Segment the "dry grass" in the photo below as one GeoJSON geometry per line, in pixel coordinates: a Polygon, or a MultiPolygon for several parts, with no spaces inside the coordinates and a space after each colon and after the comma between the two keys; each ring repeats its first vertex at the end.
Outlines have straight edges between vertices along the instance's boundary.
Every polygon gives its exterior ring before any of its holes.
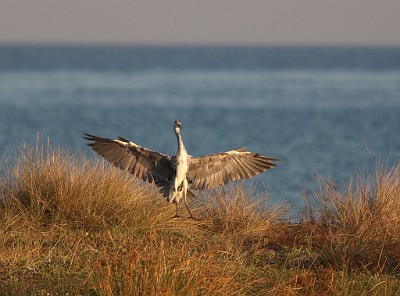
{"type": "Polygon", "coordinates": [[[378,169],[375,178],[360,179],[345,190],[336,189],[332,182],[321,182],[321,190],[317,195],[318,204],[315,209],[320,214],[314,220],[300,223],[290,223],[284,206],[268,205],[268,196],[257,196],[243,184],[205,193],[203,197],[192,202],[193,213],[199,219],[172,219],[175,208],[163,200],[153,188],[101,162],[89,160],[83,156],[73,155],[65,150],[48,147],[23,148],[14,165],[0,181],[1,204],[0,213],[0,294],[9,295],[399,295],[400,231],[400,166],[378,169]]]}
{"type": "Polygon", "coordinates": [[[351,269],[358,268],[365,268],[375,273],[379,273],[385,270],[395,270],[400,271],[400,163],[390,168],[381,166],[376,169],[375,178],[359,176],[356,182],[350,182],[347,189],[343,191],[336,189],[333,182],[324,182],[317,198],[320,210],[320,226],[325,244],[324,249],[324,254],[329,257],[333,264],[351,269]]]}

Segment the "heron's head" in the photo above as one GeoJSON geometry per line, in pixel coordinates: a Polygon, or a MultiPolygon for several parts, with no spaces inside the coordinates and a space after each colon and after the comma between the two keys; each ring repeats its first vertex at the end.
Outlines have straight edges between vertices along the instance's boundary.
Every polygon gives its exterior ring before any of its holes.
{"type": "Polygon", "coordinates": [[[175,133],[179,133],[180,131],[181,128],[182,130],[182,126],[181,121],[177,120],[176,120],[174,124],[174,127],[175,133]]]}

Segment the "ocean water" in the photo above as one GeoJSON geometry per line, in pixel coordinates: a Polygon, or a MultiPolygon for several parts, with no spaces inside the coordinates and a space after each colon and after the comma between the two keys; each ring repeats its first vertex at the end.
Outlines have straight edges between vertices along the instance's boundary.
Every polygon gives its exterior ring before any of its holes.
{"type": "Polygon", "coordinates": [[[304,192],[312,192],[316,185],[316,176],[335,179],[339,183],[345,183],[359,171],[373,171],[376,163],[382,160],[391,164],[400,159],[400,48],[234,47],[88,46],[44,46],[0,45],[0,154],[11,160],[22,142],[34,145],[38,131],[45,141],[48,137],[54,145],[60,145],[78,153],[92,154],[82,137],[84,132],[107,137],[123,136],[143,146],[168,154],[176,154],[176,141],[172,128],[174,120],[179,119],[183,122],[183,137],[189,153],[196,156],[247,146],[250,151],[281,159],[279,166],[249,182],[259,191],[267,191],[274,202],[287,201],[296,209],[302,209],[304,192]]]}

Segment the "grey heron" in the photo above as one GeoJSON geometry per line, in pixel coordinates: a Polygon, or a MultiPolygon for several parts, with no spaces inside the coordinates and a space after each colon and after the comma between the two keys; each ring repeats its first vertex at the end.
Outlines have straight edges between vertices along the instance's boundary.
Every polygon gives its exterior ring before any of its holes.
{"type": "Polygon", "coordinates": [[[197,157],[190,156],[185,149],[181,134],[182,124],[177,119],[174,124],[174,130],[178,144],[177,155],[169,156],[138,145],[122,137],[115,139],[104,138],[85,133],[84,138],[92,142],[87,144],[97,153],[115,166],[130,173],[135,177],[156,184],[160,192],[168,202],[176,204],[176,217],[178,217],[178,205],[182,199],[192,219],[193,217],[188,206],[188,197],[194,197],[195,195],[192,190],[201,190],[216,187],[241,178],[248,179],[276,166],[275,159],[247,151],[245,147],[224,152],[197,157]]]}

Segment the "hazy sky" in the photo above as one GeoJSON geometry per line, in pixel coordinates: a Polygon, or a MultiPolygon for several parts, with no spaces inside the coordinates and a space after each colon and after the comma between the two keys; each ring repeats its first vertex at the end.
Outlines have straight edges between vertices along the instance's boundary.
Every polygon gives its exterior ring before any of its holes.
{"type": "Polygon", "coordinates": [[[360,44],[383,45],[400,45],[400,0],[231,0],[111,0],[0,0],[0,42],[44,42],[57,43],[61,42],[88,43],[98,42],[103,43],[185,43],[282,44],[360,44]]]}

